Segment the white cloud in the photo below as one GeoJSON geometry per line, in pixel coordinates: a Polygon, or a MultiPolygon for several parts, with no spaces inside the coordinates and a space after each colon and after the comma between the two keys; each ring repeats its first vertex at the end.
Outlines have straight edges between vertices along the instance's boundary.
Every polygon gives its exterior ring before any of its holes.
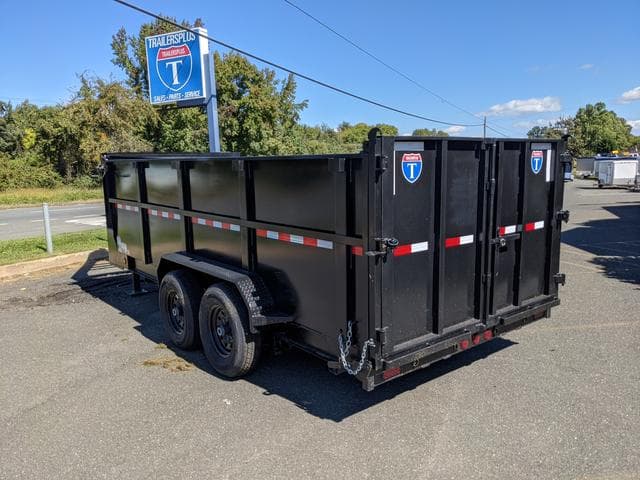
{"type": "Polygon", "coordinates": [[[580,70],[588,70],[594,68],[595,65],[590,63],[586,63],[581,65],[578,67],[580,70]]]}
{"type": "Polygon", "coordinates": [[[632,125],[632,133],[634,133],[636,135],[640,135],[640,120],[627,120],[627,122],[631,127],[632,125]]]}
{"type": "Polygon", "coordinates": [[[458,135],[464,131],[466,127],[462,126],[455,125],[445,129],[445,130],[448,134],[453,135],[453,136],[458,135]]]}
{"type": "Polygon", "coordinates": [[[639,86],[630,90],[623,92],[622,96],[619,98],[618,102],[621,103],[629,103],[631,102],[640,100],[640,86],[639,86]]]}
{"type": "Polygon", "coordinates": [[[550,123],[554,123],[554,120],[544,119],[537,119],[535,120],[526,120],[520,121],[513,123],[513,127],[524,129],[529,129],[535,126],[546,126],[550,123]]]}
{"type": "Polygon", "coordinates": [[[515,99],[508,102],[491,106],[488,111],[482,113],[487,116],[516,116],[525,114],[551,112],[556,112],[561,110],[561,103],[558,97],[545,96],[541,98],[519,99],[515,99]]]}

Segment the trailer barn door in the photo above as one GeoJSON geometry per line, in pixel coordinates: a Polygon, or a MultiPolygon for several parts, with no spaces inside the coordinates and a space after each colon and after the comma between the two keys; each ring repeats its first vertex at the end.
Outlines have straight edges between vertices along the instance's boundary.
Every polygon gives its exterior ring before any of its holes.
{"type": "Polygon", "coordinates": [[[494,219],[490,242],[490,268],[492,272],[490,290],[489,315],[499,314],[534,301],[539,297],[549,293],[549,273],[551,253],[552,202],[557,172],[555,143],[507,142],[498,142],[491,171],[496,181],[494,200],[494,219]]]}

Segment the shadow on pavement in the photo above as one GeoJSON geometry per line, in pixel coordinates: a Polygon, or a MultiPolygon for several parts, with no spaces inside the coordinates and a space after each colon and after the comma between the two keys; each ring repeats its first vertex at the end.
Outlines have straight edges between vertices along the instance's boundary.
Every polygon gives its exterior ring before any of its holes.
{"type": "MultiPolygon", "coordinates": [[[[329,372],[324,362],[300,351],[292,350],[277,355],[265,354],[257,370],[239,381],[248,381],[264,389],[264,395],[276,395],[286,399],[310,414],[320,418],[339,422],[352,415],[418,387],[425,383],[516,344],[502,337],[494,340],[381,386],[372,392],[363,392],[359,382],[345,374],[335,376],[329,372]]],[[[157,289],[153,284],[145,283],[144,287],[148,294],[130,297],[131,275],[128,271],[115,271],[109,264],[90,258],[80,269],[73,274],[72,278],[83,291],[108,304],[138,323],[135,328],[144,336],[156,343],[168,343],[161,324],[157,303],[157,289]]],[[[168,345],[176,355],[190,362],[203,371],[218,377],[213,371],[201,351],[184,351],[168,345]]]]}
{"type": "Polygon", "coordinates": [[[562,242],[566,244],[590,253],[596,256],[589,262],[602,268],[607,277],[634,284],[640,284],[640,205],[636,203],[635,205],[626,205],[606,206],[601,208],[618,217],[588,221],[572,229],[562,233],[562,242]]]}

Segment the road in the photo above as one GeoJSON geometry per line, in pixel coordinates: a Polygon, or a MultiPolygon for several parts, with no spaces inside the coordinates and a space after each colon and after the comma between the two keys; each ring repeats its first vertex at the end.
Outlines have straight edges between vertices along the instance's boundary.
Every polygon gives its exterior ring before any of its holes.
{"type": "Polygon", "coordinates": [[[568,184],[566,206],[573,212],[563,237],[561,265],[568,282],[561,292],[562,303],[552,316],[367,393],[347,375],[333,377],[319,360],[294,351],[264,358],[259,369],[247,378],[230,382],[212,374],[201,352],[174,351],[163,346],[166,339],[160,327],[155,292],[137,297],[127,296],[129,275],[100,262],[72,271],[0,284],[0,478],[152,478],[279,479],[285,478],[452,479],[638,479],[640,463],[640,194],[593,189],[586,183],[568,184]]]}
{"type": "MultiPolygon", "coordinates": [[[[72,204],[49,207],[51,224],[53,233],[73,232],[105,226],[104,203],[84,203],[82,204],[72,204]]],[[[0,240],[7,240],[39,236],[44,235],[42,207],[25,207],[12,209],[0,209],[0,240]]]]}

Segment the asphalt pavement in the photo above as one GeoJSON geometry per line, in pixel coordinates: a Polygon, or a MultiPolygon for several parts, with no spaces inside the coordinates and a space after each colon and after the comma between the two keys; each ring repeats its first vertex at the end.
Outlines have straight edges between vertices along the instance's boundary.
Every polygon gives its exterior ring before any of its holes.
{"type": "Polygon", "coordinates": [[[568,183],[566,205],[572,216],[563,236],[561,268],[567,275],[567,285],[561,289],[562,304],[544,319],[367,393],[347,375],[332,376],[321,361],[296,351],[263,358],[260,368],[243,380],[225,381],[211,372],[202,353],[166,349],[154,292],[139,297],[128,297],[129,275],[102,262],[89,263],[76,270],[0,284],[0,478],[157,478],[274,479],[290,478],[419,479],[601,479],[632,480],[640,474],[640,194],[591,188],[591,182],[568,183]]]}
{"type": "MultiPolygon", "coordinates": [[[[51,227],[54,234],[59,233],[73,232],[105,226],[104,203],[93,203],[69,204],[49,207],[51,227]]],[[[0,240],[6,240],[40,236],[44,236],[43,213],[42,207],[26,207],[10,209],[0,209],[0,240]]]]}

